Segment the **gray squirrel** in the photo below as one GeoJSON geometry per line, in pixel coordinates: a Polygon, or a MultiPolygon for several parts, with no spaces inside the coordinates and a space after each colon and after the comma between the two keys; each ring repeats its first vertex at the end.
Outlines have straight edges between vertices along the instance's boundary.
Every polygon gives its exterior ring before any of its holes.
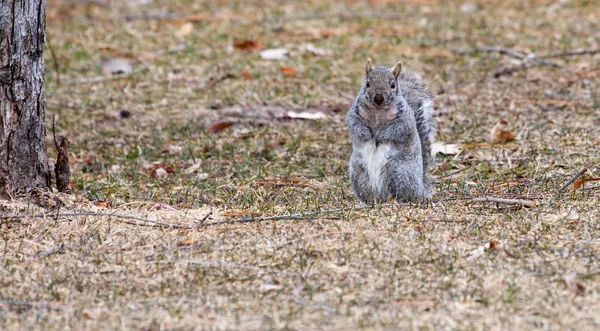
{"type": "Polygon", "coordinates": [[[394,198],[400,201],[418,201],[431,198],[433,194],[431,183],[427,175],[428,167],[432,163],[431,148],[437,131],[435,122],[434,97],[421,77],[416,73],[403,69],[400,61],[394,67],[374,66],[369,58],[366,67],[366,78],[354,103],[347,116],[347,122],[353,147],[349,168],[350,177],[353,189],[359,199],[365,203],[384,202],[394,198]]]}

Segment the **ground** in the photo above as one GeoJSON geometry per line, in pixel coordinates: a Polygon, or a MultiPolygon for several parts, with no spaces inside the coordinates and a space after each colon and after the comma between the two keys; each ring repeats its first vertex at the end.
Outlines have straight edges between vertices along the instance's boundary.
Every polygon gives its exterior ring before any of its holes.
{"type": "Polygon", "coordinates": [[[599,184],[580,180],[600,177],[597,128],[600,124],[600,54],[541,57],[547,54],[599,49],[600,4],[594,1],[346,1],[337,5],[324,1],[50,1],[47,14],[46,83],[49,158],[56,158],[51,132],[52,116],[56,116],[56,134],[71,141],[72,195],[39,193],[1,203],[0,329],[137,329],[141,330],[202,329],[596,329],[600,327],[599,184]],[[392,66],[399,60],[428,79],[437,99],[439,130],[437,140],[450,150],[455,144],[463,150],[437,154],[432,171],[437,193],[429,205],[360,205],[350,189],[347,166],[351,150],[344,117],[363,80],[365,59],[392,66]],[[515,140],[492,144],[490,131],[501,120],[515,140]],[[475,201],[478,196],[532,201],[531,207],[475,201]],[[134,65],[113,76],[107,60],[120,58],[134,65]],[[283,59],[264,59],[260,51],[279,48],[289,51],[283,59]],[[129,215],[140,219],[93,215],[73,215],[80,212],[129,215]],[[583,168],[588,171],[561,191],[561,187],[583,168]],[[300,214],[275,221],[264,217],[300,214]],[[51,216],[15,218],[40,212],[51,216]]]}

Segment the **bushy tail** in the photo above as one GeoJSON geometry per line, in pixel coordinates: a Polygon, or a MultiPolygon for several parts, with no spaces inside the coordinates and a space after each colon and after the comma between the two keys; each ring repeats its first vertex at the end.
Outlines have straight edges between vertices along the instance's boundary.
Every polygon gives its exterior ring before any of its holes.
{"type": "Polygon", "coordinates": [[[435,137],[437,131],[437,127],[435,118],[434,101],[431,97],[423,99],[419,108],[415,112],[417,128],[421,141],[421,145],[423,165],[424,182],[428,191],[431,191],[431,184],[428,175],[428,168],[433,162],[433,158],[431,154],[431,150],[435,137]]]}

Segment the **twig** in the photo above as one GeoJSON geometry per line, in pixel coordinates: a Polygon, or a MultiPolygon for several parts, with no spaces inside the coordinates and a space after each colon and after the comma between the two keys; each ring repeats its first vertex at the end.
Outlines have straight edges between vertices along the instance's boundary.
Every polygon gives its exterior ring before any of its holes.
{"type": "Polygon", "coordinates": [[[536,67],[547,66],[560,68],[572,72],[574,71],[570,68],[555,62],[545,60],[541,57],[536,56],[532,54],[525,54],[513,51],[505,48],[486,46],[482,46],[466,51],[453,51],[454,54],[461,55],[465,55],[484,52],[489,53],[497,53],[511,57],[526,62],[522,66],[516,67],[511,67],[503,68],[494,72],[493,77],[498,78],[502,76],[509,75],[519,71],[525,70],[536,67]]]}
{"type": "Polygon", "coordinates": [[[481,197],[479,198],[474,198],[470,199],[470,201],[477,202],[493,202],[498,203],[509,204],[520,205],[524,207],[530,207],[534,206],[535,202],[531,200],[517,199],[495,198],[497,197],[481,197]]]}
{"type": "Polygon", "coordinates": [[[450,177],[459,173],[463,172],[472,168],[473,168],[473,166],[469,166],[462,169],[460,169],[442,176],[439,176],[435,178],[435,180],[439,180],[445,178],[450,177]]]}
{"type": "Polygon", "coordinates": [[[0,301],[0,305],[19,306],[21,306],[33,308],[40,308],[50,310],[66,310],[69,308],[65,306],[57,306],[43,303],[33,302],[19,301],[7,299],[3,299],[1,300],[0,301]]]}
{"type": "Polygon", "coordinates": [[[561,187],[556,193],[552,201],[556,200],[564,191],[580,177],[586,172],[587,172],[587,168],[584,168],[579,171],[561,187]]]}
{"type": "Polygon", "coordinates": [[[279,22],[283,21],[287,22],[294,21],[305,20],[326,19],[339,18],[348,20],[353,19],[400,19],[408,17],[404,13],[392,12],[365,12],[349,13],[347,12],[331,13],[318,12],[320,13],[311,13],[295,15],[286,15],[267,17],[261,20],[258,20],[257,23],[264,22],[279,22]]]}
{"type": "Polygon", "coordinates": [[[595,49],[591,50],[571,51],[570,51],[546,54],[546,55],[539,56],[539,58],[551,58],[566,57],[584,55],[591,55],[600,54],[600,49],[595,49]]]}
{"type": "Polygon", "coordinates": [[[209,261],[187,260],[163,261],[156,261],[159,263],[171,264],[174,263],[184,263],[196,265],[204,267],[213,268],[232,269],[236,269],[256,271],[276,274],[281,275],[299,277],[305,278],[309,278],[310,276],[300,273],[275,270],[252,266],[240,265],[228,263],[217,261],[209,261]]]}
{"type": "MultiPolygon", "coordinates": [[[[369,205],[357,207],[340,208],[303,213],[290,214],[286,215],[279,215],[263,217],[259,217],[251,216],[238,219],[223,221],[212,223],[204,224],[203,227],[208,227],[226,224],[239,223],[254,223],[268,221],[291,220],[309,220],[316,217],[314,216],[328,214],[339,213],[347,211],[368,210],[377,208],[396,207],[416,206],[419,203],[396,202],[398,203],[381,204],[369,205]]],[[[431,201],[431,203],[436,203],[448,201],[465,200],[471,200],[471,197],[460,197],[458,198],[448,198],[431,201]]]]}
{"type": "Polygon", "coordinates": [[[505,67],[498,70],[494,72],[493,77],[496,78],[507,75],[510,75],[516,72],[531,69],[529,68],[548,66],[565,69],[565,70],[573,72],[571,71],[573,70],[569,68],[554,62],[547,61],[538,59],[540,58],[535,58],[535,62],[526,64],[516,67],[505,67]]]}
{"type": "Polygon", "coordinates": [[[197,227],[198,229],[201,228],[202,224],[211,216],[213,211],[212,210],[208,210],[210,211],[201,219],[197,221],[197,227]]]}
{"type": "Polygon", "coordinates": [[[52,58],[56,75],[56,79],[57,85],[61,85],[60,74],[59,75],[60,70],[56,55],[53,47],[52,46],[51,42],[50,42],[52,38],[49,38],[47,35],[46,39],[46,43],[50,52],[52,58]]]}
{"type": "Polygon", "coordinates": [[[128,73],[117,74],[110,76],[100,76],[88,78],[76,79],[71,79],[64,82],[64,84],[68,85],[81,84],[96,83],[101,82],[121,79],[129,77],[139,73],[147,69],[147,66],[144,65],[139,68],[128,73]]]}
{"type": "Polygon", "coordinates": [[[53,139],[55,146],[58,152],[60,150],[60,146],[56,138],[56,134],[55,127],[56,127],[55,122],[56,118],[56,114],[54,114],[52,120],[52,127],[53,139]]]}
{"type": "Polygon", "coordinates": [[[522,60],[526,59],[528,57],[524,54],[516,52],[503,48],[497,47],[483,46],[481,47],[477,47],[471,50],[463,51],[453,51],[454,54],[459,55],[466,55],[478,53],[499,53],[511,57],[522,60]]]}
{"type": "Polygon", "coordinates": [[[430,219],[419,220],[415,220],[415,222],[428,223],[428,222],[433,223],[469,223],[474,222],[473,220],[469,219],[464,220],[448,219],[444,219],[428,218],[430,219]]]}
{"type": "MultiPolygon", "coordinates": [[[[406,18],[407,14],[396,12],[362,12],[350,13],[346,12],[328,13],[319,12],[317,13],[309,13],[294,15],[287,15],[269,16],[252,20],[255,24],[275,22],[275,23],[285,21],[285,22],[311,20],[326,19],[332,19],[337,18],[349,20],[350,19],[399,19],[406,18]]],[[[200,17],[196,15],[183,14],[179,13],[165,13],[161,14],[124,15],[120,18],[126,21],[144,20],[148,21],[155,20],[197,21],[219,19],[219,17],[200,17]]],[[[223,19],[229,22],[251,21],[249,19],[238,17],[223,19]]]]}
{"type": "Polygon", "coordinates": [[[83,216],[108,217],[114,217],[127,220],[133,220],[143,222],[142,224],[134,222],[130,222],[124,221],[124,223],[136,225],[149,226],[155,227],[160,226],[167,227],[175,229],[192,229],[192,226],[187,226],[169,223],[166,223],[155,220],[152,220],[135,216],[112,213],[81,212],[74,212],[72,213],[65,213],[59,214],[55,213],[47,214],[21,214],[9,216],[0,216],[0,220],[7,220],[29,218],[63,217],[83,216]],[[148,223],[150,224],[143,224],[148,223]]]}

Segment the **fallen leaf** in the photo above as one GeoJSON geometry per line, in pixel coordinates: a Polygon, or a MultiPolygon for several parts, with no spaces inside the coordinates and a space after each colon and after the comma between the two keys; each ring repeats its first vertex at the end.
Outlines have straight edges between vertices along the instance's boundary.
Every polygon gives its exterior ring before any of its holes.
{"type": "Polygon", "coordinates": [[[313,120],[326,119],[327,117],[324,113],[320,112],[313,112],[315,113],[307,112],[302,112],[288,111],[284,113],[284,116],[289,118],[296,119],[302,119],[313,120]]]}
{"type": "Polygon", "coordinates": [[[155,169],[151,175],[154,178],[166,178],[168,175],[168,171],[161,167],[156,169],[155,169]]]}
{"type": "Polygon", "coordinates": [[[287,54],[288,54],[288,50],[284,48],[278,48],[274,49],[268,49],[260,52],[260,55],[262,59],[267,60],[278,60],[285,59],[287,54]]]}
{"type": "Polygon", "coordinates": [[[261,286],[260,291],[264,293],[265,292],[274,291],[278,291],[283,289],[283,286],[274,284],[261,284],[261,286]]]}
{"type": "Polygon", "coordinates": [[[478,11],[478,7],[477,4],[473,3],[465,3],[460,6],[460,10],[462,13],[471,14],[472,14],[478,11]]]}
{"type": "Polygon", "coordinates": [[[284,67],[282,68],[281,69],[282,73],[287,76],[293,77],[297,76],[297,70],[293,68],[289,67],[284,67]]]}
{"type": "Polygon", "coordinates": [[[508,142],[515,140],[515,133],[511,132],[508,126],[508,122],[504,120],[501,120],[493,127],[490,133],[490,142],[495,143],[500,143],[500,144],[508,142]]]}
{"type": "Polygon", "coordinates": [[[463,149],[461,145],[455,144],[448,144],[441,142],[436,142],[434,143],[433,143],[431,148],[431,152],[433,156],[437,155],[439,153],[446,155],[456,155],[460,153],[463,149]]]}
{"type": "Polygon", "coordinates": [[[112,74],[127,74],[132,72],[133,68],[130,62],[120,58],[115,58],[113,59],[105,59],[101,60],[100,65],[103,71],[112,74]]]}
{"type": "Polygon", "coordinates": [[[309,43],[310,44],[303,45],[301,48],[301,50],[312,53],[313,55],[318,56],[323,56],[332,55],[333,53],[331,51],[319,48],[314,46],[313,44],[309,43]]]}
{"type": "Polygon", "coordinates": [[[163,154],[167,154],[172,155],[182,154],[184,149],[184,146],[178,145],[174,145],[168,144],[170,145],[165,145],[162,151],[163,154]]]}
{"type": "Polygon", "coordinates": [[[152,178],[162,178],[168,176],[168,174],[173,174],[175,171],[175,167],[173,164],[167,163],[158,163],[152,164],[144,163],[143,165],[142,163],[142,168],[146,169],[152,178]]]}
{"type": "Polygon", "coordinates": [[[600,178],[581,178],[583,179],[578,179],[575,183],[573,188],[573,192],[577,191],[580,187],[581,187],[587,182],[589,182],[600,181],[600,178]]]}
{"type": "Polygon", "coordinates": [[[250,80],[254,77],[249,72],[244,70],[242,73],[243,78],[247,80],[250,80]]]}
{"type": "Polygon", "coordinates": [[[182,38],[189,36],[193,31],[194,27],[193,23],[191,22],[187,22],[183,24],[176,33],[175,33],[177,37],[182,38]]]}
{"type": "Polygon", "coordinates": [[[565,274],[563,277],[563,281],[567,289],[571,291],[577,295],[581,296],[585,295],[586,289],[578,280],[577,277],[577,273],[573,272],[571,273],[565,274]]]}
{"type": "Polygon", "coordinates": [[[179,247],[191,246],[194,245],[194,241],[192,239],[188,239],[188,240],[181,242],[180,242],[176,245],[179,247]]]}
{"type": "Polygon", "coordinates": [[[82,317],[85,319],[90,320],[92,320],[96,318],[94,317],[89,313],[87,311],[83,311],[82,313],[82,317]]]}
{"type": "Polygon", "coordinates": [[[110,201],[100,201],[93,204],[96,205],[94,206],[105,208],[109,208],[110,206],[110,201]]]}
{"type": "Polygon", "coordinates": [[[260,39],[252,40],[238,40],[234,41],[233,46],[234,48],[242,51],[246,51],[261,50],[265,48],[265,43],[259,38],[260,39]]]}
{"type": "Polygon", "coordinates": [[[205,180],[209,177],[209,174],[207,173],[198,173],[195,177],[194,175],[194,180],[197,182],[205,180]]]}
{"type": "Polygon", "coordinates": [[[194,173],[199,169],[202,164],[202,162],[198,162],[196,163],[185,170],[186,175],[187,174],[191,174],[194,173]]]}
{"type": "Polygon", "coordinates": [[[493,241],[479,246],[468,254],[466,258],[467,261],[473,261],[484,255],[486,251],[494,251],[494,252],[498,250],[497,247],[496,243],[493,241]]]}
{"type": "Polygon", "coordinates": [[[210,134],[215,134],[233,125],[233,123],[225,121],[221,121],[223,122],[217,122],[210,125],[206,127],[206,132],[210,134]]]}

